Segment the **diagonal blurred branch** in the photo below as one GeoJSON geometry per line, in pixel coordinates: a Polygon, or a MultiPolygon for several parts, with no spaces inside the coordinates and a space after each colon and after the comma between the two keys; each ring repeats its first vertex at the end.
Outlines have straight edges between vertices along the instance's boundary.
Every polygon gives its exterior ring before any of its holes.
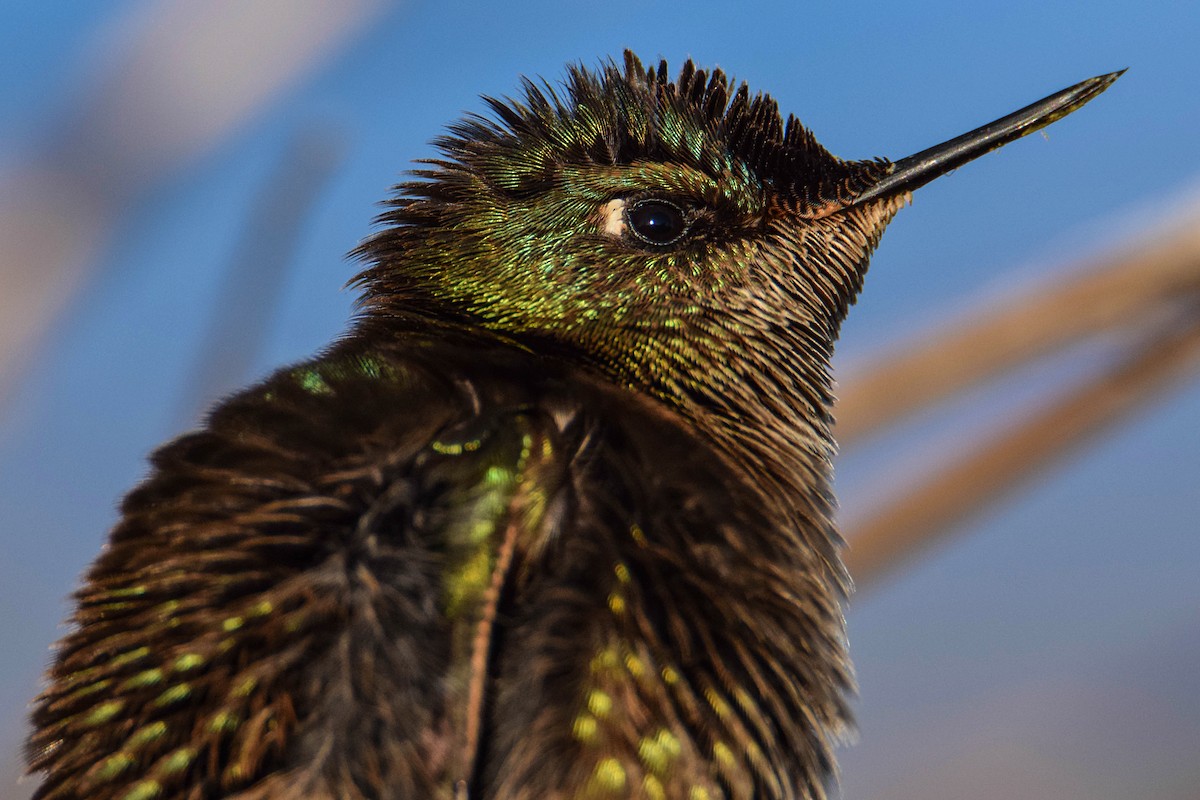
{"type": "Polygon", "coordinates": [[[265,182],[243,227],[241,239],[228,267],[200,359],[184,397],[187,404],[184,424],[194,423],[209,404],[226,393],[238,388],[246,379],[263,344],[282,293],[282,286],[311,209],[340,161],[341,140],[332,129],[311,129],[301,132],[281,155],[279,166],[265,182]]]}
{"type": "Polygon", "coordinates": [[[0,374],[0,408],[13,387],[18,369],[79,285],[123,210],[166,175],[230,135],[286,88],[319,65],[390,4],[383,0],[173,0],[143,6],[126,24],[136,30],[116,61],[95,80],[86,105],[69,116],[64,127],[48,136],[32,160],[0,177],[0,374]]]}
{"type": "Polygon", "coordinates": [[[1200,371],[1200,293],[1193,293],[1190,304],[1128,351],[1118,364],[1059,398],[1029,418],[980,443],[969,444],[960,455],[860,521],[846,524],[848,566],[860,590],[875,586],[889,574],[947,535],[954,524],[980,511],[1001,496],[1030,481],[1077,446],[1146,405],[1179,380],[1200,371]]]}
{"type": "Polygon", "coordinates": [[[1053,283],[1041,286],[992,309],[977,311],[954,326],[939,326],[929,337],[898,352],[887,353],[842,382],[837,411],[837,435],[844,448],[901,418],[970,386],[1078,340],[1118,326],[1136,324],[1161,313],[1164,308],[1200,293],[1200,210],[1188,215],[1182,222],[1156,232],[1117,255],[1102,260],[1053,283]]]}

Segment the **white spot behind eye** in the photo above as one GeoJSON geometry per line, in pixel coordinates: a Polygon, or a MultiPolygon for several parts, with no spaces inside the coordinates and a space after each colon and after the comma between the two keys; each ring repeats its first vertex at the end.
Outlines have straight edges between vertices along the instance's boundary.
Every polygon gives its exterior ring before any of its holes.
{"type": "Polygon", "coordinates": [[[605,204],[602,208],[600,213],[602,229],[605,234],[615,237],[623,237],[626,229],[626,217],[625,213],[626,201],[622,199],[614,199],[605,204]]]}

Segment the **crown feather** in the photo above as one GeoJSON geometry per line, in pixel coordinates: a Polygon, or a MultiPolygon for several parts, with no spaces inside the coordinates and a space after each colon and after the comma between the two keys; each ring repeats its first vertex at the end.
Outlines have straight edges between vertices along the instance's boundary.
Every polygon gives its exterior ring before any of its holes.
{"type": "MultiPolygon", "coordinates": [[[[731,82],[722,70],[703,71],[689,59],[671,81],[666,60],[649,69],[632,52],[626,51],[622,68],[610,60],[596,72],[580,65],[570,67],[563,88],[525,78],[520,98],[483,98],[493,116],[470,115],[450,127],[449,133],[434,142],[448,158],[442,164],[482,176],[496,190],[516,197],[550,189],[559,166],[575,162],[620,165],[648,159],[671,161],[716,174],[731,160],[740,163],[783,202],[797,206],[801,212],[836,202],[847,202],[892,170],[887,160],[845,161],[829,153],[793,115],[783,121],[776,101],[766,94],[753,94],[744,82],[731,92],[731,82]]],[[[427,184],[419,182],[402,187],[408,197],[429,197],[427,184]]]]}

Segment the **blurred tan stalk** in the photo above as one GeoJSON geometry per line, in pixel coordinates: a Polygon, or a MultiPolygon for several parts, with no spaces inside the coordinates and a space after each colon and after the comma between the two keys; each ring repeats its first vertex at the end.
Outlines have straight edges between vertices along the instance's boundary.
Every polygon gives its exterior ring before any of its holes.
{"type": "Polygon", "coordinates": [[[310,214],[341,161],[343,143],[336,129],[315,126],[299,131],[279,154],[278,164],[261,188],[242,227],[242,234],[226,269],[199,359],[182,394],[185,411],[180,420],[180,428],[195,424],[215,401],[237,389],[248,380],[273,323],[284,292],[285,282],[310,214]]]}
{"type": "Polygon", "coordinates": [[[148,189],[236,131],[288,87],[320,65],[390,4],[383,0],[166,0],[138,5],[122,26],[121,46],[104,65],[80,65],[96,71],[84,105],[68,114],[65,126],[49,132],[39,152],[0,177],[0,411],[13,390],[21,367],[82,283],[124,210],[148,189]]]}
{"type": "Polygon", "coordinates": [[[1156,399],[1177,382],[1200,371],[1200,211],[1123,248],[1120,255],[1109,257],[986,309],[883,356],[843,383],[837,428],[841,441],[851,444],[966,389],[1085,338],[1118,332],[1136,341],[1113,363],[999,433],[977,437],[946,457],[942,465],[916,481],[893,487],[894,497],[845,525],[848,566],[860,590],[872,588],[895,570],[950,533],[958,522],[985,509],[1002,495],[1036,478],[1049,465],[1156,399]]]}
{"type": "Polygon", "coordinates": [[[921,339],[890,349],[843,380],[837,406],[837,437],[845,448],[906,416],[983,381],[1087,337],[1125,325],[1141,324],[1175,303],[1193,302],[1200,289],[1200,211],[1199,207],[1174,224],[1137,237],[1116,254],[1057,272],[1055,277],[1015,297],[977,309],[954,325],[939,325],[921,339]]]}

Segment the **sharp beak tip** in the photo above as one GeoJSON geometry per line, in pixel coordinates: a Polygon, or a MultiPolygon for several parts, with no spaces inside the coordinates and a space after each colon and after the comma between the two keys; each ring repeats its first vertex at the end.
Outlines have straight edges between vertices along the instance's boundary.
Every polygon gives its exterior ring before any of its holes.
{"type": "Polygon", "coordinates": [[[988,152],[1040,129],[1072,113],[1102,93],[1126,72],[1128,67],[1117,71],[1093,77],[1051,95],[1007,116],[929,149],[895,162],[893,172],[852,200],[851,206],[884,196],[913,191],[928,182],[988,152]]]}
{"type": "Polygon", "coordinates": [[[1100,75],[1089,79],[1079,84],[1078,87],[1085,90],[1089,99],[1103,92],[1128,71],[1128,67],[1116,71],[1100,75]]]}

